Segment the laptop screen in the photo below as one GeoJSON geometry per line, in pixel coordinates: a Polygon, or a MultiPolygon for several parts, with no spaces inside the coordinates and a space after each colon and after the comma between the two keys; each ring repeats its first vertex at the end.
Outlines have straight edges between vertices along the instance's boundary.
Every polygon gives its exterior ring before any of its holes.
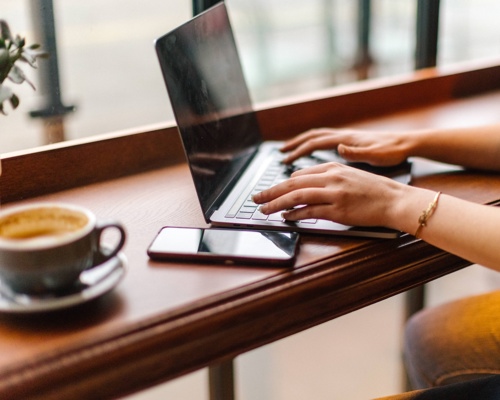
{"type": "Polygon", "coordinates": [[[256,117],[253,111],[226,8],[223,2],[215,6],[157,40],[155,45],[170,99],[202,209],[206,218],[216,205],[216,200],[230,188],[231,183],[248,163],[261,141],[260,131],[256,117]]]}

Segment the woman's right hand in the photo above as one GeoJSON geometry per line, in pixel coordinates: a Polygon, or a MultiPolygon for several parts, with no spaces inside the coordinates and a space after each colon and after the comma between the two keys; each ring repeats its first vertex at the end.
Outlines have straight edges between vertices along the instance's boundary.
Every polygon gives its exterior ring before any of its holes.
{"type": "Polygon", "coordinates": [[[371,173],[339,163],[325,163],[300,170],[293,173],[290,178],[268,189],[253,195],[253,200],[256,204],[260,204],[260,211],[266,215],[282,212],[282,217],[289,221],[297,221],[306,219],[320,219],[329,220],[347,225],[362,226],[382,226],[402,230],[416,229],[418,217],[421,209],[432,200],[433,192],[399,183],[391,179],[371,173]],[[408,207],[409,211],[400,205],[410,201],[416,204],[408,207]],[[400,209],[406,210],[401,214],[397,214],[400,209]]]}
{"type": "Polygon", "coordinates": [[[324,128],[320,128],[307,131],[286,142],[280,150],[289,153],[283,161],[286,163],[291,163],[300,157],[308,155],[317,150],[328,150],[337,151],[341,157],[350,162],[364,162],[376,166],[390,166],[399,164],[406,160],[410,154],[411,144],[411,137],[408,133],[388,132],[377,132],[357,130],[324,128]]]}

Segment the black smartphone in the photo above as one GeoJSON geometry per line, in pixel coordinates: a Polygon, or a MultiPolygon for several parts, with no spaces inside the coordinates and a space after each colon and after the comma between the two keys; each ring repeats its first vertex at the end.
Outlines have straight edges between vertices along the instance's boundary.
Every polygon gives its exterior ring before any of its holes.
{"type": "Polygon", "coordinates": [[[289,266],[293,264],[298,250],[299,234],[295,232],[282,232],[258,230],[252,230],[217,228],[209,228],[205,229],[193,228],[163,227],[148,248],[147,253],[150,258],[156,260],[198,261],[211,262],[222,262],[226,264],[245,264],[289,266]]]}

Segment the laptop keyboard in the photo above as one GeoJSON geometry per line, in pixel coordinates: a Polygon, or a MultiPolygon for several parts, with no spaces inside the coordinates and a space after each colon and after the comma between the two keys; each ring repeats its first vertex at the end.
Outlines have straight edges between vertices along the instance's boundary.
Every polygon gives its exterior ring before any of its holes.
{"type": "MultiPolygon", "coordinates": [[[[239,200],[240,205],[236,204],[231,209],[226,216],[226,218],[234,218],[246,220],[267,221],[273,221],[282,222],[286,221],[282,217],[281,212],[269,215],[262,214],[258,209],[259,205],[255,204],[252,200],[253,195],[278,184],[288,179],[293,172],[300,169],[318,164],[320,161],[311,157],[305,157],[298,160],[293,165],[286,165],[281,162],[283,155],[278,152],[276,158],[270,163],[257,182],[249,194],[243,201],[239,200]]],[[[315,219],[300,220],[300,222],[313,224],[318,221],[315,219]]]]}

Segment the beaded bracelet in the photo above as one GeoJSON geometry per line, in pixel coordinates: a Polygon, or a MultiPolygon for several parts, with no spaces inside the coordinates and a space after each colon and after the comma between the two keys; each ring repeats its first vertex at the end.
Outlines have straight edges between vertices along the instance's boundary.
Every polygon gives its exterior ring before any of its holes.
{"type": "Polygon", "coordinates": [[[437,192],[432,202],[428,205],[427,209],[423,211],[418,220],[419,225],[414,235],[417,239],[420,232],[423,227],[427,226],[427,222],[429,219],[433,214],[437,206],[439,198],[440,198],[441,192],[437,192]]]}

